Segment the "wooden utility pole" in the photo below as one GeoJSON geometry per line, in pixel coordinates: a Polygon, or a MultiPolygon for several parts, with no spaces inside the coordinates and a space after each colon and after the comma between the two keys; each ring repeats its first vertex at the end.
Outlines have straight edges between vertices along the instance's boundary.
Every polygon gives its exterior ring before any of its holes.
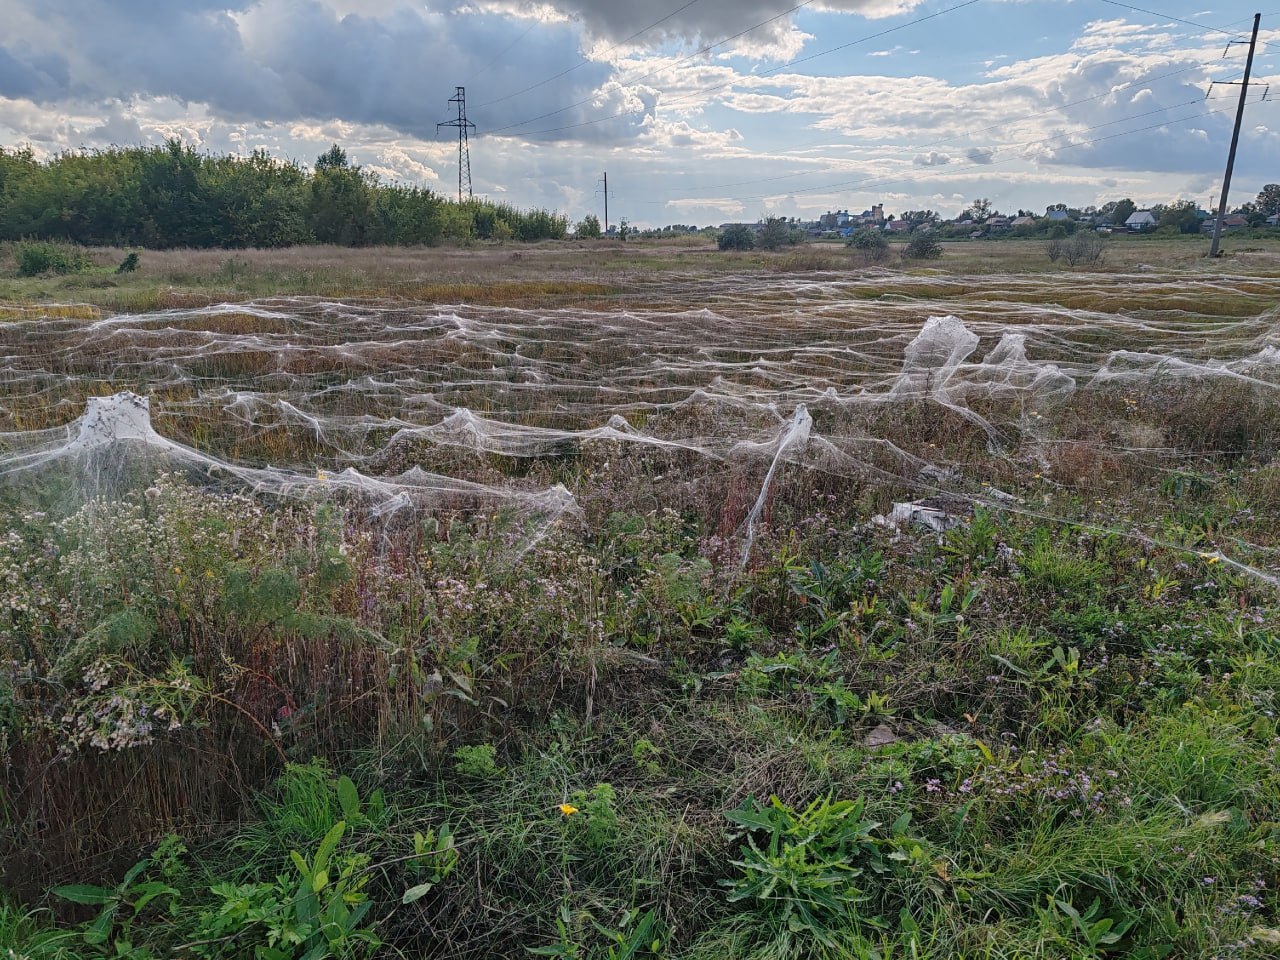
{"type": "Polygon", "coordinates": [[[1223,228],[1223,224],[1228,208],[1228,196],[1245,108],[1260,23],[1261,13],[1256,13],[1254,19],[1252,33],[1235,121],[1218,212],[1209,254],[1210,259],[1219,256],[1220,240],[1223,228]]]}
{"type": "Polygon", "coordinates": [[[604,217],[604,230],[606,237],[608,234],[609,227],[608,200],[609,195],[608,191],[607,170],[603,174],[604,217]]]}

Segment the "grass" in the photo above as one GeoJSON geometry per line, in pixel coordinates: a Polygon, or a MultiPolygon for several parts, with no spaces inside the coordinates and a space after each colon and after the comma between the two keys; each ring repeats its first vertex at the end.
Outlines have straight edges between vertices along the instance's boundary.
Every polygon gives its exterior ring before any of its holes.
{"type": "MultiPolygon", "coordinates": [[[[682,242],[413,251],[143,252],[137,274],[2,279],[8,373],[0,392],[5,428],[25,432],[67,424],[87,397],[131,386],[151,393],[157,430],[229,460],[332,471],[354,454],[370,474],[410,468],[531,492],[564,483],[581,513],[542,531],[539,509],[453,499],[389,523],[336,496],[277,500],[198,474],[154,476],[106,506],[85,497],[66,466],[0,483],[6,547],[0,556],[0,950],[15,958],[563,957],[620,959],[1273,957],[1280,934],[1280,767],[1275,587],[1277,408],[1273,370],[1234,378],[1109,359],[1113,350],[1231,361],[1257,351],[1274,321],[1280,257],[1264,251],[1204,264],[1190,242],[1120,238],[1101,272],[1051,270],[1034,243],[949,244],[943,260],[904,269],[856,268],[841,247],[727,256],[682,242]],[[962,371],[949,407],[927,398],[883,399],[924,316],[955,312],[983,334],[982,357],[1007,327],[1033,331],[1027,355],[1069,368],[1077,390],[1051,403],[1016,390],[961,390],[992,371],[962,371]],[[814,417],[811,443],[779,468],[744,560],[744,525],[770,467],[772,443],[799,401],[814,417]],[[962,519],[945,535],[873,522],[898,502],[925,498],[962,519]],[[438,429],[391,438],[404,421],[429,427],[460,407],[524,429],[483,433],[487,447],[438,429]],[[659,445],[576,438],[617,412],[659,445]],[[93,323],[143,306],[173,313],[93,323]]],[[[124,252],[94,254],[103,271],[124,252]]]]}

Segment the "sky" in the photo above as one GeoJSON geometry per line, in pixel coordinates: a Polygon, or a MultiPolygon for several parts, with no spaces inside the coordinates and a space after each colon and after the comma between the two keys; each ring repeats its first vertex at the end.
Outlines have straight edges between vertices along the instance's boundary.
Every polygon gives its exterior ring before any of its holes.
{"type": "Polygon", "coordinates": [[[32,148],[37,154],[182,139],[205,151],[247,154],[255,149],[308,166],[334,142],[379,177],[457,195],[457,130],[436,125],[455,116],[454,87],[465,86],[474,191],[478,196],[581,216],[603,213],[602,174],[608,173],[610,223],[707,225],[776,215],[812,218],[832,209],[934,210],[949,218],[982,196],[1003,212],[1096,204],[1129,196],[1143,206],[1180,199],[1216,205],[1240,87],[1213,83],[1241,79],[1247,38],[1255,11],[1264,15],[1231,195],[1234,206],[1280,178],[1280,0],[1213,3],[1201,0],[852,0],[0,0],[0,146],[32,148]]]}

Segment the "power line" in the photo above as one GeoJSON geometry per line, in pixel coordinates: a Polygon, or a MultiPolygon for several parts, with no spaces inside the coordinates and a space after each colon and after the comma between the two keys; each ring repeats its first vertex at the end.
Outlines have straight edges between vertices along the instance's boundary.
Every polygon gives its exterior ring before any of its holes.
{"type": "MultiPolygon", "coordinates": [[[[584,57],[577,64],[541,81],[509,94],[478,104],[477,109],[506,101],[538,88],[563,77],[585,65],[595,61],[591,58],[584,57]]],[[[686,3],[654,22],[624,39],[608,47],[609,52],[619,49],[699,2],[701,0],[690,0],[686,3]]],[[[505,49],[503,53],[510,49],[514,42],[505,49]]]]}
{"type": "MultiPolygon", "coordinates": [[[[1007,126],[1012,123],[1035,118],[1047,113],[1058,113],[1079,105],[1101,99],[1135,86],[1153,83],[1197,69],[1211,66],[1222,61],[1209,61],[1191,65],[1171,72],[1153,77],[1145,77],[1114,87],[1095,95],[1078,99],[1056,107],[1051,107],[1007,119],[985,127],[921,144],[901,145],[898,150],[924,150],[1007,126]]],[[[759,183],[773,182],[811,175],[811,171],[803,171],[796,173],[692,188],[692,192],[698,192],[759,183]]],[[[801,144],[800,148],[825,142],[828,138],[807,144],[801,144]]]]}
{"type": "MultiPolygon", "coordinates": [[[[1102,0],[1102,2],[1115,6],[1184,24],[1206,31],[1238,39],[1242,38],[1242,33],[1230,31],[1225,29],[1180,18],[1164,13],[1115,0],[1102,0]]],[[[1273,46],[1265,41],[1260,41],[1266,46],[1273,46]]]]}
{"type": "MultiPolygon", "coordinates": [[[[965,0],[963,2],[876,33],[864,36],[817,53],[798,58],[754,75],[758,77],[767,76],[796,65],[810,61],[857,45],[875,40],[973,5],[983,0],[965,0]]],[[[563,126],[534,131],[524,131],[519,135],[526,137],[571,130],[619,118],[629,114],[630,110],[622,110],[615,114],[563,126]]],[[[740,82],[740,78],[736,77],[724,83],[668,101],[667,105],[683,102],[698,96],[704,96],[740,82]]],[[[510,125],[491,132],[496,133],[566,111],[589,101],[588,99],[530,120],[510,125]]],[[[651,72],[640,79],[677,67],[691,58],[686,58],[651,72]]],[[[750,32],[763,24],[758,25],[720,43],[724,43],[750,32]]],[[[806,4],[798,4],[793,10],[806,4]]],[[[771,19],[779,19],[785,13],[771,19]]],[[[622,85],[631,85],[639,80],[622,85]]]]}
{"type": "MultiPolygon", "coordinates": [[[[1136,129],[1062,145],[1057,149],[1066,150],[1090,145],[1219,114],[1231,112],[1229,108],[1224,110],[1208,110],[1182,117],[1165,120],[1136,129]]],[[[912,183],[920,181],[922,177],[863,177],[865,178],[829,183],[814,187],[788,191],[783,196],[816,193],[828,190],[855,187],[881,187],[901,183],[912,183]]],[[[1148,113],[1086,128],[1080,131],[1066,132],[1039,139],[1002,146],[1001,150],[1023,148],[1086,132],[1152,115],[1148,113]]],[[[951,168],[952,173],[987,168],[1017,160],[1018,156],[1014,155],[987,163],[971,163],[951,168]]],[[[781,195],[775,193],[710,199],[743,202],[767,200],[781,195]]],[[[1175,109],[1195,103],[1204,103],[1202,97],[1174,107],[1161,109],[1175,109]]],[[[650,201],[657,204],[664,201],[650,201]]]]}

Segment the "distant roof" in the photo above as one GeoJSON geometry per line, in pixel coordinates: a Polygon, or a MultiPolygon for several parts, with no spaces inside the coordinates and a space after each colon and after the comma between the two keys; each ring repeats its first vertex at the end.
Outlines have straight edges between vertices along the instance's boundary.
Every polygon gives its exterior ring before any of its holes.
{"type": "Polygon", "coordinates": [[[1126,223],[1127,226],[1139,226],[1155,224],[1157,220],[1150,211],[1136,211],[1127,218],[1126,223]]]}
{"type": "Polygon", "coordinates": [[[1070,215],[1065,211],[1055,210],[1047,213],[1047,219],[1055,221],[1061,221],[1070,219],[1070,215]]]}

